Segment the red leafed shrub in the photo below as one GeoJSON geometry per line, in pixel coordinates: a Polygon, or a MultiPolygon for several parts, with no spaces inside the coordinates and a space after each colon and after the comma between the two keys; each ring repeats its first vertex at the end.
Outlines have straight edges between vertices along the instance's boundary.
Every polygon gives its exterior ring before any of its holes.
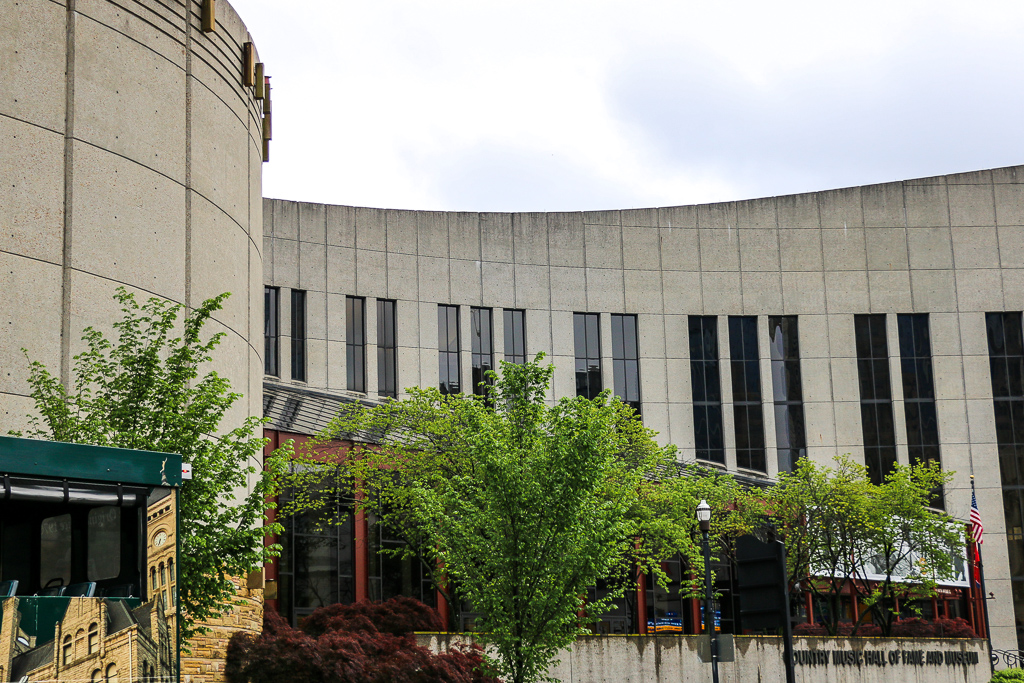
{"type": "Polygon", "coordinates": [[[979,638],[978,634],[973,630],[968,621],[960,617],[952,619],[936,619],[933,623],[936,637],[957,638],[979,638]]]}
{"type": "Polygon", "coordinates": [[[373,631],[398,635],[414,632],[430,631],[435,632],[444,630],[444,624],[435,610],[416,600],[406,597],[397,597],[382,603],[374,603],[363,601],[351,604],[336,604],[318,609],[299,623],[301,630],[315,637],[319,636],[329,631],[373,631]]]}
{"type": "MultiPolygon", "coordinates": [[[[311,619],[313,630],[326,629],[316,635],[291,627],[276,613],[267,611],[264,632],[259,637],[237,632],[229,642],[225,675],[229,683],[374,683],[498,683],[497,679],[482,674],[482,650],[477,646],[454,649],[438,655],[416,645],[414,637],[409,632],[399,635],[378,630],[373,620],[374,610],[364,609],[341,614],[334,606],[315,611],[303,624],[304,630],[311,619]],[[354,630],[332,628],[340,624],[350,624],[354,630]],[[317,614],[332,609],[329,615],[317,614]]],[[[409,609],[408,605],[392,604],[390,621],[382,620],[381,625],[396,629],[400,621],[396,614],[423,614],[419,608],[409,609]]],[[[411,619],[405,623],[419,624],[424,622],[411,619]]]]}
{"type": "Polygon", "coordinates": [[[882,629],[873,623],[861,622],[854,629],[854,624],[850,623],[841,623],[839,626],[839,635],[845,636],[864,637],[876,637],[882,635],[882,629]]]}
{"type": "Polygon", "coordinates": [[[926,620],[915,617],[895,621],[892,625],[890,633],[894,637],[933,637],[935,634],[935,629],[933,625],[926,620]]]}
{"type": "MultiPolygon", "coordinates": [[[[872,637],[881,635],[881,629],[876,625],[869,623],[860,623],[854,633],[854,624],[847,622],[843,622],[838,625],[838,636],[845,637],[872,637]]],[[[797,636],[829,636],[828,632],[824,625],[803,623],[798,625],[793,628],[793,634],[797,636]]]]}
{"type": "Polygon", "coordinates": [[[798,636],[827,636],[828,634],[827,630],[822,624],[801,623],[794,627],[793,628],[793,635],[798,636]]]}

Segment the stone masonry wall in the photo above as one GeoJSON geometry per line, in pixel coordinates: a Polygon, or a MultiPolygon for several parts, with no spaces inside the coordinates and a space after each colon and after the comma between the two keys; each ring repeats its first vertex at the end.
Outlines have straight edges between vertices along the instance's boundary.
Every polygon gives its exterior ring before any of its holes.
{"type": "Polygon", "coordinates": [[[183,650],[181,658],[181,683],[223,683],[228,641],[235,632],[243,631],[258,634],[262,632],[264,601],[262,589],[251,589],[246,587],[246,579],[234,579],[240,604],[235,606],[221,618],[208,623],[210,631],[193,639],[188,643],[183,643],[183,650]],[[187,644],[190,652],[186,653],[184,649],[187,644]]]}

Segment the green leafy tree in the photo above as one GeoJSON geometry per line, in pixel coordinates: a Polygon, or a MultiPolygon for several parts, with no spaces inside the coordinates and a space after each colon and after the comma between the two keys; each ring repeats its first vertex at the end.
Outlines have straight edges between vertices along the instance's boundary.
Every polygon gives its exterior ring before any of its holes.
{"type": "Polygon", "coordinates": [[[963,526],[942,512],[929,508],[936,488],[949,481],[951,475],[930,464],[896,466],[881,485],[871,484],[865,467],[845,456],[836,458],[834,468],[802,458],[793,472],[780,474],[777,485],[768,490],[766,498],[776,534],[786,545],[789,580],[794,590],[810,593],[828,609],[821,616],[828,633],[836,635],[843,617],[842,595],[850,595],[867,608],[861,612],[858,625],[873,620],[887,636],[899,614],[895,608],[897,598],[905,601],[933,596],[938,580],[954,573],[954,555],[963,544],[963,526]]]}
{"type": "MultiPolygon", "coordinates": [[[[604,393],[596,399],[565,398],[550,406],[545,398],[554,367],[540,365],[540,357],[523,365],[505,364],[485,397],[441,394],[437,389],[411,389],[409,398],[370,408],[357,406],[339,415],[309,449],[299,453],[289,483],[297,498],[284,512],[318,511],[337,486],[364,493],[357,504],[376,513],[382,523],[409,542],[404,552],[418,557],[454,607],[451,586],[483,616],[477,623],[481,638],[495,647],[498,670],[508,683],[541,681],[558,652],[587,630],[578,615],[589,587],[635,559],[641,524],[633,514],[646,481],[675,456],[673,450],[659,447],[628,406],[604,393]],[[342,458],[323,455],[339,439],[358,441],[342,458]]],[[[601,613],[622,589],[587,607],[589,614],[601,613]]]]}
{"type": "Polygon", "coordinates": [[[791,587],[801,592],[810,592],[820,603],[829,607],[821,616],[825,627],[831,635],[837,635],[842,615],[842,594],[849,590],[858,576],[857,558],[861,553],[869,517],[868,501],[871,486],[864,467],[844,456],[835,458],[835,466],[820,465],[807,458],[800,459],[792,472],[778,474],[778,483],[765,493],[776,535],[786,546],[787,568],[791,587]]]}
{"type": "Polygon", "coordinates": [[[641,565],[659,580],[665,580],[660,564],[663,559],[680,556],[689,572],[689,580],[679,587],[682,598],[702,598],[704,594],[704,565],[701,534],[696,516],[696,508],[701,500],[706,500],[712,509],[710,539],[713,561],[733,557],[733,540],[739,536],[757,532],[764,524],[765,507],[759,491],[752,491],[739,484],[732,476],[714,468],[691,464],[668,472],[662,472],[657,480],[644,479],[637,506],[631,513],[638,525],[639,550],[632,561],[641,565]]]}
{"type": "Polygon", "coordinates": [[[264,444],[261,418],[249,417],[233,429],[224,430],[221,423],[227,411],[242,395],[230,391],[230,381],[211,370],[200,377],[200,366],[212,362],[212,353],[225,333],[214,334],[204,341],[201,334],[205,323],[221,305],[227,293],[205,301],[182,320],[180,331],[176,326],[182,306],[154,298],[141,305],[122,287],[114,297],[122,305],[123,318],[113,324],[117,340],[111,341],[91,326],[82,335],[87,349],[74,358],[73,380],[69,389],[38,360],[30,363],[29,385],[38,415],[30,415],[26,437],[180,454],[184,463],[192,463],[194,479],[183,482],[179,502],[180,527],[179,596],[183,637],[188,638],[205,630],[201,623],[222,615],[234,601],[235,593],[230,577],[245,575],[277,552],[278,546],[264,546],[265,535],[282,530],[277,524],[265,525],[265,514],[282,458],[269,458],[266,471],[259,468],[264,444]],[[244,497],[237,493],[251,487],[244,497]]]}
{"type": "Polygon", "coordinates": [[[954,570],[954,557],[964,545],[964,525],[953,520],[943,512],[929,508],[935,490],[950,480],[952,474],[943,472],[936,463],[904,466],[897,464],[881,485],[871,487],[866,506],[866,521],[863,542],[857,546],[856,562],[858,573],[856,585],[864,603],[871,609],[884,635],[889,635],[893,624],[900,616],[896,600],[909,601],[934,595],[938,579],[952,577],[954,570]]]}

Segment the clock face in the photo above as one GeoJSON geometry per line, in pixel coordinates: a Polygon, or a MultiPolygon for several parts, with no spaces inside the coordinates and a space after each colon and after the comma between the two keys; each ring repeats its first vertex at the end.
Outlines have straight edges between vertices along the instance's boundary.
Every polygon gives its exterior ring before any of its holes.
{"type": "Polygon", "coordinates": [[[161,547],[165,543],[167,539],[167,534],[162,531],[155,536],[154,541],[154,545],[157,547],[161,547]]]}

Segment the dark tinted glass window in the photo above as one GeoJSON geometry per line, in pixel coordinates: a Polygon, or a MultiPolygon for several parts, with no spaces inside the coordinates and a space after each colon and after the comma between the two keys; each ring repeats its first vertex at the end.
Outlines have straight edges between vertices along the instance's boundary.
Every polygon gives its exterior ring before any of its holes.
{"type": "MultiPolygon", "coordinates": [[[[909,457],[911,463],[935,463],[941,465],[940,448],[933,376],[930,340],[929,319],[927,314],[906,314],[897,316],[900,351],[900,357],[909,457]]],[[[940,508],[944,506],[941,486],[933,494],[933,505],[940,508]]]]}
{"type": "Polygon", "coordinates": [[[461,371],[460,354],[459,306],[439,305],[438,310],[439,385],[442,394],[452,394],[461,392],[460,375],[461,371]]]}
{"type": "MultiPolygon", "coordinates": [[[[285,517],[282,521],[286,531],[278,537],[282,547],[278,565],[278,595],[282,615],[293,625],[319,607],[337,603],[350,603],[354,601],[354,516],[352,502],[334,494],[324,497],[322,510],[285,517]]],[[[281,495],[284,500],[290,499],[290,491],[281,495]]]]}
{"type": "Polygon", "coordinates": [[[483,395],[485,391],[481,384],[490,384],[491,382],[486,373],[494,369],[492,320],[493,312],[488,308],[471,308],[471,333],[472,377],[474,394],[483,395]]]}
{"type": "Polygon", "coordinates": [[[729,320],[730,352],[730,365],[732,384],[737,467],[766,472],[766,462],[758,343],[757,338],[757,316],[731,316],[729,320]]]}
{"type": "Polygon", "coordinates": [[[593,313],[574,313],[575,368],[576,376],[576,390],[577,396],[583,396],[589,399],[596,398],[602,390],[599,314],[593,313]]]}
{"type": "Polygon", "coordinates": [[[265,287],[265,374],[276,376],[280,375],[279,364],[279,289],[275,287],[265,287]]]}
{"type": "Polygon", "coordinates": [[[392,300],[377,299],[377,331],[378,395],[383,397],[397,398],[397,335],[396,302],[392,300]]]}
{"type": "Polygon", "coordinates": [[[365,348],[366,344],[365,307],[365,299],[361,297],[354,297],[348,296],[346,300],[346,346],[347,390],[366,393],[366,365],[365,348]]]}
{"type": "Polygon", "coordinates": [[[986,321],[1001,479],[1003,491],[1006,537],[1011,577],[1013,582],[1018,645],[1024,647],[1024,582],[1024,508],[1021,504],[1021,496],[1024,491],[1024,343],[1022,339],[1022,314],[1018,312],[999,312],[986,314],[986,321]]]}
{"type": "Polygon", "coordinates": [[[894,428],[885,315],[855,315],[855,331],[865,456],[865,461],[871,480],[880,485],[896,463],[895,432],[894,428]]]}
{"type": "Polygon", "coordinates": [[[774,316],[769,318],[769,334],[778,466],[780,471],[791,471],[799,458],[806,456],[806,439],[802,393],[802,380],[799,351],[798,320],[796,316],[774,316]]]}
{"type": "Polygon", "coordinates": [[[688,320],[689,332],[692,394],[693,404],[696,457],[701,460],[725,464],[717,327],[717,318],[713,316],[690,316],[688,320]]]}
{"type": "Polygon", "coordinates": [[[306,291],[292,290],[291,307],[292,322],[291,329],[291,349],[292,353],[291,360],[291,376],[293,380],[306,381],[306,291]]]}
{"type": "Polygon", "coordinates": [[[637,316],[612,314],[611,319],[613,371],[615,394],[639,413],[641,412],[641,394],[640,389],[637,316]]]}
{"type": "Polygon", "coordinates": [[[504,354],[506,362],[521,364],[526,363],[526,346],[525,311],[513,309],[504,309],[504,354]]]}
{"type": "Polygon", "coordinates": [[[368,522],[369,578],[369,596],[372,601],[383,601],[400,596],[411,597],[431,607],[436,607],[436,592],[428,574],[424,568],[423,560],[415,555],[407,556],[399,556],[394,553],[406,547],[406,542],[390,531],[372,512],[366,516],[368,522]]]}

